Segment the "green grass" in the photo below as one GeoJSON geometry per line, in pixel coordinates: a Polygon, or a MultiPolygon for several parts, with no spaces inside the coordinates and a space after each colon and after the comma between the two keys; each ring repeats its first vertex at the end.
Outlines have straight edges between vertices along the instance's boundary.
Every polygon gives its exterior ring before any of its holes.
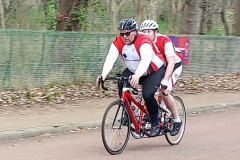
{"type": "Polygon", "coordinates": [[[158,21],[159,27],[159,33],[163,34],[167,34],[168,32],[168,23],[165,21],[158,21]]]}
{"type": "Polygon", "coordinates": [[[36,96],[35,92],[31,91],[27,91],[26,93],[26,97],[29,99],[31,99],[36,96]]]}
{"type": "Polygon", "coordinates": [[[211,28],[213,29],[208,32],[206,31],[208,30],[205,30],[205,34],[208,35],[215,35],[220,36],[224,35],[224,28],[223,30],[222,26],[214,26],[211,28]]]}

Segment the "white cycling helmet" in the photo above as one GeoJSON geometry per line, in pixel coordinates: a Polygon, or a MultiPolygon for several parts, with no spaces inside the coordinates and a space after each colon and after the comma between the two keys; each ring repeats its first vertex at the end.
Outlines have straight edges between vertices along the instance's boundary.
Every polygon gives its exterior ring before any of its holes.
{"type": "Polygon", "coordinates": [[[154,29],[152,30],[158,29],[158,25],[156,21],[152,20],[148,19],[150,20],[146,20],[141,23],[140,27],[140,31],[142,31],[148,29],[154,29]]]}

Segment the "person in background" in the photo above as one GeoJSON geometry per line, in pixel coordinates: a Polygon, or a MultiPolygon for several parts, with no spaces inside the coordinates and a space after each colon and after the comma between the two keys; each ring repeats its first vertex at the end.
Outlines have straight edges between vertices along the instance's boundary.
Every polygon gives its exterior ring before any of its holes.
{"type": "Polygon", "coordinates": [[[182,123],[177,111],[177,107],[173,97],[170,93],[170,92],[176,83],[180,76],[182,71],[182,64],[181,60],[182,58],[179,50],[177,52],[172,43],[172,42],[168,36],[160,34],[158,32],[159,27],[156,21],[149,19],[150,20],[145,20],[141,23],[140,27],[140,31],[145,33],[153,41],[155,49],[160,55],[164,57],[165,62],[166,70],[164,77],[161,81],[160,89],[162,90],[161,95],[162,93],[163,100],[166,105],[172,114],[173,116],[173,121],[174,121],[172,129],[169,133],[173,136],[178,134],[182,123]]]}

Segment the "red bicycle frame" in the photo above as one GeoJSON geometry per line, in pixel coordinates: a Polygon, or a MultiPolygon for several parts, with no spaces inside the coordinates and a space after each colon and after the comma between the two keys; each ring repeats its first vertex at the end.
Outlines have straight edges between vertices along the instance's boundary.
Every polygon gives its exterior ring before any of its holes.
{"type": "Polygon", "coordinates": [[[138,102],[136,100],[131,94],[129,91],[129,89],[124,87],[122,93],[122,99],[121,99],[124,103],[129,114],[131,121],[134,125],[135,129],[135,132],[139,134],[140,132],[140,128],[142,124],[143,113],[147,115],[149,115],[148,111],[144,107],[145,105],[138,102]],[[136,120],[135,116],[131,107],[131,106],[130,102],[134,103],[140,110],[139,121],[136,120]]]}

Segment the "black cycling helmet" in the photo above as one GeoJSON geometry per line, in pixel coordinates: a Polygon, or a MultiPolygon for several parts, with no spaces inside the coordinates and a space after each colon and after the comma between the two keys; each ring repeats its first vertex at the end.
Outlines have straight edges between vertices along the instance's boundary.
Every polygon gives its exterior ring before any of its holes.
{"type": "Polygon", "coordinates": [[[119,24],[118,29],[121,30],[133,30],[137,29],[137,22],[132,18],[127,18],[129,19],[125,19],[119,22],[119,24]]]}

